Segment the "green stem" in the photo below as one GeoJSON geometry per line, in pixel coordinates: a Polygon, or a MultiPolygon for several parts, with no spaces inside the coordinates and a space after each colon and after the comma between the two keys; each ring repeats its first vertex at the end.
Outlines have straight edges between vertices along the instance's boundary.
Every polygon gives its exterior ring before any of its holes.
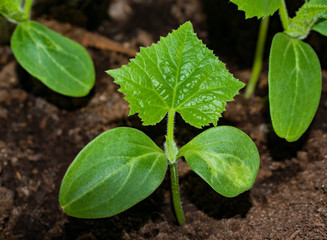
{"type": "Polygon", "coordinates": [[[177,162],[170,164],[170,171],[171,185],[173,204],[177,220],[179,225],[183,225],[185,223],[185,219],[181,203],[179,190],[179,186],[178,171],[177,162]]]}
{"type": "MultiPolygon", "coordinates": [[[[174,163],[170,163],[170,169],[171,187],[173,204],[177,220],[179,225],[181,225],[185,223],[185,219],[182,207],[180,198],[179,185],[178,172],[177,161],[172,162],[174,163]]],[[[176,112],[172,111],[168,113],[168,117],[167,136],[168,140],[172,142],[174,141],[174,119],[175,113],[176,112]]]]}
{"type": "Polygon", "coordinates": [[[173,112],[169,112],[168,115],[168,119],[167,134],[168,139],[172,141],[174,140],[174,120],[175,112],[171,111],[173,112]]]}
{"type": "Polygon", "coordinates": [[[32,5],[33,0],[26,0],[25,3],[24,10],[26,18],[27,19],[29,19],[30,15],[30,13],[32,5]]]}
{"type": "Polygon", "coordinates": [[[286,7],[285,0],[281,0],[281,3],[279,9],[280,18],[283,26],[284,30],[287,30],[289,23],[289,18],[286,7]]]}
{"type": "Polygon", "coordinates": [[[262,69],[263,57],[266,39],[269,23],[269,16],[262,18],[259,30],[259,32],[256,49],[253,65],[250,78],[245,91],[245,97],[248,98],[253,94],[262,69]]]}

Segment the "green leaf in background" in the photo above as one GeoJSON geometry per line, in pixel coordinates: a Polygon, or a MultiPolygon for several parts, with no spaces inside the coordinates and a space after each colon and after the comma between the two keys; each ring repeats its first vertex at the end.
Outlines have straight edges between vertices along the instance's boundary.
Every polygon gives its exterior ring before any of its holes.
{"type": "MultiPolygon", "coordinates": [[[[312,30],[313,30],[327,37],[327,11],[326,11],[321,15],[320,19],[316,22],[312,28],[312,30]]],[[[310,3],[315,4],[327,5],[327,0],[311,0],[310,3]]]]}
{"type": "Polygon", "coordinates": [[[209,129],[200,134],[180,149],[178,157],[184,156],[191,169],[207,182],[215,191],[226,197],[232,197],[236,196],[252,187],[259,168],[260,158],[256,146],[246,134],[236,128],[228,126],[222,126],[209,129]]]}
{"type": "Polygon", "coordinates": [[[309,2],[310,4],[323,5],[327,5],[327,0],[310,0],[309,2]]]}
{"type": "Polygon", "coordinates": [[[300,138],[302,134],[306,131],[312,120],[318,107],[321,93],[321,70],[319,60],[313,49],[307,44],[297,39],[291,38],[284,33],[279,33],[274,36],[270,53],[268,82],[269,90],[269,94],[270,114],[274,130],[279,137],[284,138],[290,142],[295,141],[300,138]]]}
{"type": "Polygon", "coordinates": [[[11,46],[14,54],[17,60],[29,73],[37,78],[50,88],[55,91],[64,95],[75,97],[81,97],[87,95],[93,86],[95,81],[95,72],[92,60],[85,49],[77,43],[69,39],[64,37],[36,22],[29,21],[19,24],[16,28],[11,39],[11,46]]]}
{"type": "Polygon", "coordinates": [[[327,9],[327,5],[323,4],[314,4],[310,1],[302,5],[302,7],[296,12],[296,16],[290,20],[288,27],[285,32],[285,33],[294,38],[300,39],[304,39],[308,34],[316,22],[322,15],[327,9]]]}
{"type": "Polygon", "coordinates": [[[272,15],[277,11],[280,5],[281,0],[232,0],[230,1],[237,5],[239,10],[241,10],[245,12],[246,18],[250,18],[255,17],[259,18],[267,16],[272,15]]]}
{"type": "Polygon", "coordinates": [[[82,218],[99,218],[112,216],[121,212],[131,207],[151,194],[160,185],[164,178],[168,164],[164,153],[152,140],[139,130],[128,128],[118,128],[108,131],[100,135],[88,144],[78,155],[70,166],[65,175],[60,188],[59,201],[61,206],[66,213],[72,216],[82,218]]]}
{"type": "Polygon", "coordinates": [[[312,30],[313,30],[327,37],[327,19],[323,19],[325,20],[318,21],[313,27],[312,30]]]}
{"type": "Polygon", "coordinates": [[[0,15],[2,15],[10,21],[17,23],[18,22],[26,21],[27,19],[27,17],[21,6],[21,0],[1,0],[0,3],[0,15]]]}
{"type": "Polygon", "coordinates": [[[154,44],[150,47],[141,49],[136,58],[131,60],[129,64],[121,68],[107,71],[121,87],[119,91],[126,94],[126,99],[130,104],[130,114],[138,113],[145,125],[154,125],[163,119],[167,112],[179,112],[185,121],[194,126],[199,128],[210,123],[216,124],[221,112],[225,110],[226,101],[231,101],[233,98],[244,85],[233,77],[226,69],[225,66],[197,37],[190,22],[186,22],[179,29],[174,31],[166,37],[160,39],[158,43],[154,44]]]}

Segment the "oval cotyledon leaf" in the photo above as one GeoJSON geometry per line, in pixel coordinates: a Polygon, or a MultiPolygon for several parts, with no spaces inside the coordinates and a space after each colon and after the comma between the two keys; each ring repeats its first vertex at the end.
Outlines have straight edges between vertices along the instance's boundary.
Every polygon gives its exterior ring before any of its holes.
{"type": "Polygon", "coordinates": [[[226,197],[232,197],[236,196],[252,187],[259,168],[260,158],[256,146],[246,134],[236,128],[228,126],[222,126],[218,127],[210,128],[197,136],[179,150],[178,157],[184,156],[190,167],[194,171],[203,179],[217,192],[226,197]]]}
{"type": "Polygon", "coordinates": [[[168,112],[179,112],[184,120],[188,123],[196,127],[200,128],[211,123],[216,124],[221,114],[225,109],[226,102],[234,100],[232,99],[244,85],[244,84],[233,77],[227,70],[224,65],[197,37],[190,22],[185,22],[179,29],[174,31],[166,37],[162,37],[158,43],[154,44],[150,47],[141,49],[136,58],[131,60],[129,64],[117,69],[107,71],[121,87],[119,90],[126,95],[125,99],[130,103],[130,114],[138,113],[145,125],[153,125],[161,121],[168,112]]]}
{"type": "Polygon", "coordinates": [[[100,218],[112,216],[126,210],[147,197],[160,185],[164,178],[168,165],[166,157],[163,151],[148,137],[140,131],[132,128],[121,127],[110,130],[100,135],[88,144],[78,155],[68,169],[63,179],[60,190],[59,197],[59,201],[62,208],[68,215],[81,218],[100,218]]]}
{"type": "Polygon", "coordinates": [[[32,75],[37,78],[49,88],[61,94],[74,97],[81,97],[87,95],[94,85],[95,79],[95,72],[92,60],[85,49],[77,43],[57,33],[34,21],[27,21],[18,25],[13,34],[11,40],[11,47],[16,58],[20,65],[32,75]]]}
{"type": "Polygon", "coordinates": [[[278,136],[285,139],[290,142],[298,140],[307,129],[316,113],[320,99],[322,84],[321,69],[319,60],[316,54],[310,45],[297,39],[292,38],[283,33],[279,33],[274,36],[270,52],[268,81],[270,113],[273,127],[278,136]]]}

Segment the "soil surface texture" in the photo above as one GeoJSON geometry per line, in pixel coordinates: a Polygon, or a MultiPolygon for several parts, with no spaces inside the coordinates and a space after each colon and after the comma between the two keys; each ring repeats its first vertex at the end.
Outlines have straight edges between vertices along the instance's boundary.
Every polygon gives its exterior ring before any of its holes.
{"type": "MultiPolygon", "coordinates": [[[[81,43],[86,47],[94,62],[97,76],[95,86],[89,96],[80,99],[61,96],[51,91],[27,74],[16,62],[8,41],[0,45],[0,239],[80,239],[163,239],[186,240],[184,239],[327,239],[327,57],[327,39],[313,32],[306,40],[312,45],[321,60],[323,84],[320,104],[312,124],[298,142],[289,143],[274,134],[270,121],[267,94],[268,53],[273,34],[282,30],[278,14],[272,16],[267,42],[264,67],[255,95],[248,99],[243,98],[244,88],[233,102],[227,103],[227,108],[218,124],[235,126],[249,135],[259,149],[261,164],[253,189],[234,198],[226,198],[219,195],[189,168],[184,159],[179,160],[180,185],[181,197],[187,223],[181,227],[177,225],[171,201],[169,172],[161,186],[149,197],[123,213],[104,219],[79,219],[67,216],[60,208],[58,201],[59,186],[66,170],[77,154],[87,143],[106,130],[121,126],[133,127],[143,131],[160,146],[163,146],[166,124],[165,120],[156,126],[144,127],[137,116],[128,116],[129,109],[123,95],[117,91],[119,87],[105,71],[128,63],[139,47],[151,45],[186,21],[191,21],[198,36],[220,58],[235,77],[246,83],[250,76],[250,70],[254,53],[259,23],[257,19],[245,20],[243,12],[237,11],[237,6],[223,0],[126,0],[98,1],[36,1],[32,18],[81,43]]],[[[189,126],[177,115],[175,130],[177,144],[182,146],[203,130],[189,126]]],[[[302,1],[289,0],[289,13],[294,12],[302,1]]]]}

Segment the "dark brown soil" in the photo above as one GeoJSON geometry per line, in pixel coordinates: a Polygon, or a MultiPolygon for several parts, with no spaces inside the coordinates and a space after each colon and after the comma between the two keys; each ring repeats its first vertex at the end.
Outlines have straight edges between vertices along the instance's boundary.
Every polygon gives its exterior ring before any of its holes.
{"type": "MultiPolygon", "coordinates": [[[[172,207],[168,174],[162,185],[148,198],[125,212],[111,218],[92,220],[85,220],[69,217],[61,211],[58,202],[58,193],[62,177],[77,153],[91,140],[104,131],[120,126],[131,126],[142,130],[162,147],[166,125],[164,121],[155,127],[144,127],[137,116],[128,117],[128,105],[117,91],[118,87],[104,71],[128,63],[128,56],[120,53],[92,48],[88,49],[94,61],[97,74],[96,84],[90,96],[80,99],[72,99],[54,94],[25,73],[18,67],[8,44],[0,45],[0,239],[212,239],[327,239],[327,94],[326,39],[313,33],[308,40],[314,47],[322,61],[323,75],[323,89],[320,105],[315,118],[306,134],[297,142],[289,143],[278,138],[272,131],[267,103],[267,61],[255,96],[248,100],[244,99],[243,94],[238,95],[235,101],[228,104],[227,109],[219,123],[236,126],[247,133],[254,141],[260,153],[261,165],[254,187],[249,191],[231,199],[222,197],[211,189],[204,181],[190,170],[183,159],[179,163],[181,195],[187,223],[183,226],[177,226],[172,207]]],[[[67,19],[67,14],[61,13],[65,8],[63,3],[46,11],[38,4],[34,18],[51,19],[72,23],[106,36],[128,48],[137,49],[158,40],[160,35],[165,35],[186,20],[191,20],[198,35],[204,40],[227,65],[231,72],[242,81],[246,82],[249,78],[258,25],[256,20],[244,20],[244,16],[229,1],[198,0],[112,0],[109,19],[89,21],[91,7],[82,5],[81,10],[75,10],[77,18],[67,19]]],[[[185,124],[181,118],[176,119],[176,139],[179,145],[185,144],[201,131],[185,124]]],[[[280,30],[278,16],[273,16],[268,43],[275,32],[280,30]]],[[[100,6],[106,5],[107,1],[101,1],[100,6]]],[[[77,6],[70,6],[70,13],[77,6]]],[[[297,1],[289,5],[296,7],[297,1]]]]}

